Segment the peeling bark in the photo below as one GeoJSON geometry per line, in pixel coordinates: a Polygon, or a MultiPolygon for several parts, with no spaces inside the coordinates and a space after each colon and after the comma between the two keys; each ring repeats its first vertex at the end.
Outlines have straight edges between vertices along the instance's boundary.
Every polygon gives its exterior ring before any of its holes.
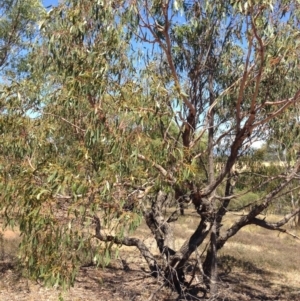
{"type": "Polygon", "coordinates": [[[144,214],[147,225],[151,231],[154,236],[161,254],[166,255],[167,259],[171,255],[175,254],[174,247],[174,241],[173,232],[168,222],[162,214],[163,210],[163,206],[168,202],[168,195],[160,190],[157,196],[152,202],[152,206],[150,210],[144,214]]]}

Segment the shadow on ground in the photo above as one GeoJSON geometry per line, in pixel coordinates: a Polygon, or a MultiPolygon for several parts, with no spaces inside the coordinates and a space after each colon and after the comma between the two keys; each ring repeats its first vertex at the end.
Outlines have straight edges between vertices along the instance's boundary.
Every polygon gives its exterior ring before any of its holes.
{"type": "MultiPolygon", "coordinates": [[[[162,286],[162,279],[154,279],[149,274],[142,270],[136,262],[134,263],[126,262],[126,268],[121,260],[117,260],[107,268],[87,267],[81,268],[74,287],[67,292],[63,294],[65,301],[85,300],[90,301],[99,300],[104,301],[115,300],[130,301],[159,300],[163,301],[186,300],[204,300],[201,289],[203,286],[200,282],[190,286],[190,290],[186,291],[182,297],[162,286]]],[[[234,301],[254,301],[258,300],[279,301],[300,301],[300,288],[292,287],[288,285],[275,285],[272,279],[279,276],[259,268],[250,262],[246,262],[227,255],[220,258],[219,275],[219,294],[215,296],[210,296],[211,300],[234,301]],[[233,266],[234,272],[230,267],[233,266]]],[[[6,297],[13,296],[12,300],[21,297],[21,300],[39,300],[41,294],[47,295],[49,300],[57,300],[59,293],[58,289],[46,289],[36,283],[30,283],[19,277],[15,277],[20,273],[15,268],[12,262],[0,262],[0,276],[1,282],[5,283],[6,297]]],[[[197,278],[199,280],[199,270],[197,278]]]]}

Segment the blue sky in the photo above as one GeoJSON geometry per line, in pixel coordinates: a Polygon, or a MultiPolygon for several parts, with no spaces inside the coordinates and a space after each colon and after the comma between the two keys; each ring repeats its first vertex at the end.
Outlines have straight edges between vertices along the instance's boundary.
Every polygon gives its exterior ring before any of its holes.
{"type": "Polygon", "coordinates": [[[43,0],[42,2],[45,7],[52,5],[54,6],[58,4],[58,0],[43,0]]]}

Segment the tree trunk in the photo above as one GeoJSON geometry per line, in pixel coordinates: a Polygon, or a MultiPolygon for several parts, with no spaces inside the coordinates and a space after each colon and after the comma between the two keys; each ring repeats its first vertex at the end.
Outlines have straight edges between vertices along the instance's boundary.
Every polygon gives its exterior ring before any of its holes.
{"type": "MultiPolygon", "coordinates": [[[[203,279],[212,294],[217,294],[217,245],[216,247],[217,239],[217,222],[215,213],[213,215],[213,223],[211,231],[210,240],[210,257],[209,266],[206,266],[205,274],[203,279]]],[[[210,113],[208,116],[209,120],[208,139],[208,180],[210,185],[215,181],[214,158],[214,123],[214,109],[212,108],[210,113]]],[[[211,107],[215,100],[215,96],[213,90],[213,78],[212,73],[209,77],[210,102],[211,107]]],[[[211,194],[211,206],[213,210],[216,213],[215,198],[215,190],[213,190],[211,194]]]]}
{"type": "Polygon", "coordinates": [[[160,253],[166,255],[167,259],[171,255],[175,255],[174,246],[174,238],[172,229],[169,224],[169,220],[165,220],[163,214],[163,206],[166,206],[168,201],[168,195],[160,190],[155,198],[152,202],[152,205],[150,210],[144,213],[145,218],[147,225],[151,231],[154,236],[158,246],[160,253]]]}
{"type": "Polygon", "coordinates": [[[203,280],[205,285],[207,289],[211,294],[211,295],[215,295],[216,294],[218,290],[217,285],[218,271],[217,262],[217,223],[216,219],[215,219],[212,226],[210,238],[210,246],[207,252],[207,254],[205,260],[203,264],[203,273],[204,271],[203,280]]]}
{"type": "MultiPolygon", "coordinates": [[[[217,293],[216,289],[217,283],[216,285],[217,277],[217,255],[218,247],[217,242],[220,235],[221,222],[223,218],[226,213],[228,206],[230,202],[229,198],[223,202],[216,215],[214,223],[212,227],[211,239],[209,248],[207,252],[205,260],[203,264],[203,273],[204,271],[203,279],[204,283],[209,291],[213,294],[217,293]],[[212,287],[210,282],[212,282],[212,287]]],[[[227,197],[233,194],[233,190],[237,179],[237,174],[230,173],[227,177],[224,196],[227,197]]]]}
{"type": "Polygon", "coordinates": [[[213,219],[210,212],[207,209],[206,214],[203,214],[200,222],[196,230],[191,237],[187,239],[180,249],[180,250],[175,253],[174,256],[171,256],[169,265],[165,272],[167,280],[174,286],[178,293],[182,293],[182,286],[185,286],[185,282],[184,267],[187,261],[190,257],[193,252],[198,248],[207,236],[211,229],[213,223],[213,219]]]}

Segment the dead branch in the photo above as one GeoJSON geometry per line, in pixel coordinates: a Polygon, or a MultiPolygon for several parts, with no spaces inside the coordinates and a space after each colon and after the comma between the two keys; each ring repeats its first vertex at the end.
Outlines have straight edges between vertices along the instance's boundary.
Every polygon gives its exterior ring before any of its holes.
{"type": "Polygon", "coordinates": [[[267,222],[267,221],[263,219],[255,218],[251,221],[251,224],[253,224],[269,230],[273,230],[278,231],[282,233],[285,233],[291,236],[296,239],[300,240],[300,237],[294,234],[289,232],[285,229],[281,228],[281,226],[285,225],[290,219],[300,212],[300,208],[298,208],[298,209],[291,213],[287,215],[281,220],[279,222],[273,223],[267,222]]]}
{"type": "Polygon", "coordinates": [[[107,235],[101,231],[101,223],[100,218],[96,215],[93,216],[93,217],[95,225],[95,236],[93,236],[101,241],[108,242],[112,242],[119,245],[132,246],[133,246],[137,247],[144,258],[148,264],[149,267],[152,275],[156,277],[160,274],[160,269],[155,258],[154,257],[147,247],[140,239],[136,238],[125,237],[121,238],[115,236],[109,235],[107,235]]]}
{"type": "Polygon", "coordinates": [[[83,129],[73,123],[66,119],[58,115],[51,113],[43,112],[44,115],[47,115],[52,116],[58,118],[67,123],[78,130],[84,132],[85,132],[87,131],[83,129]]]}
{"type": "MultiPolygon", "coordinates": [[[[296,215],[300,212],[300,207],[299,207],[291,213],[286,215],[279,221],[275,223],[266,222],[265,220],[261,220],[265,223],[262,223],[265,225],[270,228],[268,229],[274,230],[278,230],[275,228],[277,228],[281,227],[287,223],[296,215]]],[[[263,224],[257,224],[257,220],[260,221],[258,218],[254,219],[254,224],[261,226],[263,224]]]]}

